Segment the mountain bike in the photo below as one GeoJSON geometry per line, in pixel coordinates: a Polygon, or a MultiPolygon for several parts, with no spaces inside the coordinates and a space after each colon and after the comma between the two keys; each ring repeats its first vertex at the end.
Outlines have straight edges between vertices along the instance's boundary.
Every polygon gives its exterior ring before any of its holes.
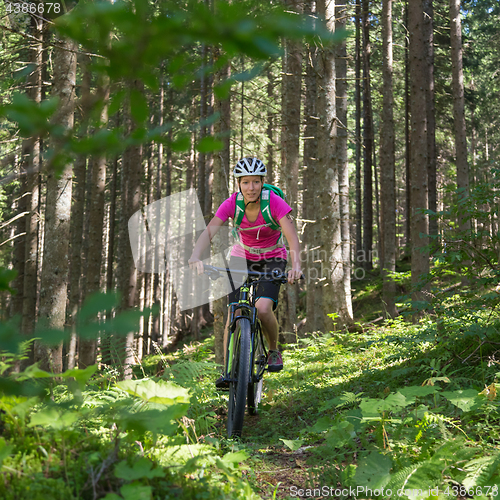
{"type": "Polygon", "coordinates": [[[227,428],[228,437],[241,437],[246,405],[250,415],[256,415],[262,394],[263,376],[266,369],[268,354],[264,341],[261,322],[258,318],[255,303],[254,291],[259,282],[269,280],[283,284],[287,282],[287,274],[276,271],[271,274],[249,271],[234,270],[212,266],[204,265],[205,273],[213,280],[220,278],[222,273],[226,273],[230,276],[236,274],[245,274],[246,278],[240,288],[239,301],[229,305],[230,323],[228,334],[227,351],[224,376],[229,383],[229,394],[227,428]]]}

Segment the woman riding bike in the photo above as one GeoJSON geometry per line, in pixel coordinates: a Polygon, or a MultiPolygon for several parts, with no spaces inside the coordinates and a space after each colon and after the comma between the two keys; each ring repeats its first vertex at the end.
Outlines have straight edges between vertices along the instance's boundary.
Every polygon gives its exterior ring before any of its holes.
{"type": "MultiPolygon", "coordinates": [[[[256,158],[247,157],[240,160],[234,168],[234,175],[239,185],[239,193],[235,193],[221,204],[215,215],[199,238],[188,262],[191,268],[196,269],[199,274],[203,272],[203,262],[199,259],[203,252],[209,245],[211,240],[228,218],[234,218],[237,211],[237,197],[244,200],[244,215],[238,228],[239,242],[232,247],[229,269],[247,269],[251,271],[270,273],[274,270],[284,271],[287,261],[287,251],[281,239],[282,232],[288,243],[292,269],[288,271],[288,282],[293,283],[301,277],[302,273],[300,262],[300,247],[296,229],[290,214],[292,208],[279,196],[271,190],[264,191],[264,177],[267,173],[264,163],[256,158]],[[261,197],[264,193],[270,204],[265,206],[265,210],[269,210],[272,218],[278,225],[277,229],[271,228],[273,224],[267,223],[261,211],[261,197]]],[[[269,348],[268,371],[277,372],[283,368],[282,356],[277,348],[278,336],[278,323],[274,314],[277,305],[280,285],[269,281],[258,285],[256,307],[269,348]]],[[[229,304],[238,302],[239,288],[232,290],[229,296],[229,304]]],[[[224,354],[226,351],[229,325],[227,321],[224,334],[224,354]]],[[[216,382],[217,388],[223,388],[228,385],[222,376],[216,382]]]]}

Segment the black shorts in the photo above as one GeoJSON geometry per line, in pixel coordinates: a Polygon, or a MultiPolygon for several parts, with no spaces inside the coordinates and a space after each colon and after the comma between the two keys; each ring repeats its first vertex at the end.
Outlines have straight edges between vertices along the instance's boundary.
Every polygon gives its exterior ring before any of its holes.
{"type": "MultiPolygon", "coordinates": [[[[229,269],[244,269],[245,264],[249,271],[267,273],[271,274],[273,270],[278,270],[284,273],[287,262],[285,258],[271,258],[258,261],[247,260],[242,257],[231,256],[229,263],[229,269]]],[[[274,301],[273,310],[277,307],[279,291],[281,285],[267,280],[258,284],[256,288],[255,298],[269,298],[274,301]]],[[[239,288],[242,283],[242,279],[238,283],[234,283],[235,289],[230,291],[229,296],[229,304],[238,302],[239,298],[239,288]]]]}

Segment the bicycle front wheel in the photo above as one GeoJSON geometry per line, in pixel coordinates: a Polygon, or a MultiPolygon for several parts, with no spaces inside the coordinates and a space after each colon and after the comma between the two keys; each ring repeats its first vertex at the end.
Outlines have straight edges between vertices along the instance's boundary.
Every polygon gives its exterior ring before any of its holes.
{"type": "Polygon", "coordinates": [[[229,437],[241,436],[244,418],[250,370],[250,354],[251,334],[250,319],[242,318],[238,320],[236,328],[233,334],[233,340],[230,344],[230,351],[227,355],[231,357],[231,364],[229,390],[229,398],[227,428],[229,437]]]}
{"type": "Polygon", "coordinates": [[[250,415],[256,415],[259,403],[260,403],[262,394],[263,376],[267,362],[265,351],[264,349],[262,335],[260,327],[257,330],[253,344],[253,349],[251,361],[252,361],[252,366],[250,376],[250,382],[249,382],[247,399],[248,411],[250,415]]]}

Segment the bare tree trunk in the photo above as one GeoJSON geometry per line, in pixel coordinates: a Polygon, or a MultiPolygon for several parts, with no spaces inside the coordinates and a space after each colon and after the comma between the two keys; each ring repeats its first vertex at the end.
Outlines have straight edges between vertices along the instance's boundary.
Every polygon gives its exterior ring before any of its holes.
{"type": "MultiPolygon", "coordinates": [[[[274,114],[270,109],[267,113],[267,124],[266,133],[268,141],[267,148],[267,154],[266,165],[268,173],[267,177],[270,183],[273,183],[274,157],[274,114]]],[[[271,70],[268,70],[267,77],[267,95],[269,99],[274,99],[274,78],[272,74],[271,70]]]]}
{"type": "MultiPolygon", "coordinates": [[[[411,115],[410,102],[410,65],[409,58],[410,36],[409,32],[405,39],[405,123],[405,142],[406,146],[405,151],[405,188],[406,192],[405,205],[405,224],[406,246],[406,254],[411,256],[411,192],[410,181],[411,147],[410,124],[411,115]]],[[[408,17],[409,15],[408,0],[407,0],[405,7],[405,24],[408,30],[409,24],[408,17]]]]}
{"type": "MultiPolygon", "coordinates": [[[[220,114],[220,118],[214,123],[214,135],[222,140],[224,144],[223,148],[219,153],[214,155],[213,206],[218,207],[229,195],[228,183],[229,175],[230,147],[229,135],[230,127],[230,98],[222,100],[216,96],[214,103],[214,112],[220,114]]],[[[227,298],[222,298],[215,301],[213,305],[214,323],[215,353],[215,362],[222,365],[224,356],[223,349],[223,336],[225,321],[227,314],[227,298]]],[[[225,66],[216,73],[214,79],[214,87],[229,78],[230,74],[229,66],[225,66]]],[[[214,241],[214,253],[218,254],[223,248],[227,247],[227,242],[224,242],[221,236],[222,230],[214,241]]],[[[214,62],[216,62],[219,56],[218,49],[214,49],[214,62]]]]}
{"type": "MultiPolygon", "coordinates": [[[[69,307],[69,321],[72,328],[72,332],[67,355],[67,366],[69,370],[76,366],[76,355],[78,347],[76,328],[76,315],[81,302],[82,294],[81,286],[82,266],[82,253],[85,203],[87,157],[84,153],[76,157],[74,168],[73,191],[73,200],[71,216],[70,242],[71,254],[69,282],[70,282],[69,307]]],[[[82,135],[86,135],[88,130],[88,122],[91,105],[91,96],[90,92],[91,80],[91,74],[88,66],[90,62],[88,56],[84,56],[82,85],[81,89],[81,105],[82,135]]]]}
{"type": "MultiPolygon", "coordinates": [[[[419,286],[421,280],[429,271],[429,253],[427,249],[428,239],[428,217],[422,212],[427,209],[428,171],[426,103],[425,70],[425,47],[423,35],[424,12],[423,5],[423,0],[412,0],[408,5],[409,15],[410,49],[409,56],[411,90],[411,150],[410,173],[411,201],[411,264],[412,286],[419,286]]],[[[425,295],[420,289],[416,289],[413,296],[415,300],[425,300],[425,295]]]]}
{"type": "MultiPolygon", "coordinates": [[[[337,85],[336,108],[338,126],[337,127],[337,156],[339,177],[340,210],[343,270],[343,280],[346,308],[346,316],[348,323],[352,322],[353,318],[351,291],[351,266],[350,257],[351,253],[349,191],[348,149],[347,120],[348,116],[347,101],[347,52],[346,39],[338,45],[335,64],[337,76],[337,85]]],[[[341,2],[335,9],[336,23],[336,29],[341,30],[345,29],[347,17],[347,9],[345,3],[341,2]]]]}
{"type": "MultiPolygon", "coordinates": [[[[72,164],[67,164],[58,178],[53,171],[48,175],[43,259],[42,270],[42,286],[40,298],[40,320],[49,328],[64,329],[66,317],[67,288],[68,282],[70,223],[72,184],[72,164]]],[[[53,67],[53,95],[60,97],[60,110],[57,116],[57,123],[68,129],[73,128],[76,69],[76,52],[77,44],[69,40],[59,40],[54,50],[53,67]]],[[[41,368],[49,369],[56,373],[60,373],[63,369],[62,358],[62,343],[55,347],[46,346],[38,342],[35,347],[35,360],[41,362],[41,368]]],[[[54,146],[56,150],[60,145],[55,142],[54,146]]]]}
{"type": "Polygon", "coordinates": [[[28,168],[30,152],[30,142],[27,140],[23,140],[22,156],[17,163],[16,170],[18,170],[21,177],[19,187],[15,192],[16,196],[15,207],[16,216],[18,217],[13,226],[14,228],[13,240],[12,266],[13,270],[17,271],[17,275],[11,285],[15,293],[11,296],[10,313],[11,316],[18,316],[20,320],[23,310],[23,296],[24,284],[25,250],[26,220],[27,207],[26,198],[28,190],[27,189],[26,175],[28,168]]]}
{"type": "Polygon", "coordinates": [[[363,131],[364,142],[363,203],[363,250],[362,255],[363,263],[363,267],[368,270],[372,269],[373,224],[373,174],[372,170],[373,154],[373,124],[371,100],[370,59],[371,54],[370,35],[369,6],[369,0],[362,0],[362,5],[363,57],[363,111],[364,133],[363,131]]]}
{"type": "Polygon", "coordinates": [[[396,254],[396,216],[395,189],[395,137],[393,113],[394,102],[393,95],[393,59],[392,36],[392,0],[383,0],[382,7],[383,76],[383,88],[382,123],[381,127],[380,148],[381,191],[383,195],[381,199],[381,226],[383,234],[383,245],[381,258],[383,263],[381,270],[383,281],[383,298],[387,315],[394,318],[397,314],[395,303],[396,284],[390,274],[395,272],[396,254]]]}
{"type": "MultiPolygon", "coordinates": [[[[451,34],[452,85],[453,91],[453,104],[456,159],[457,181],[457,189],[459,201],[469,197],[469,166],[467,156],[467,146],[464,90],[463,77],[462,44],[460,10],[460,0],[450,0],[449,4],[450,8],[451,34]]],[[[465,220],[466,216],[464,213],[459,211],[459,229],[463,232],[471,229],[470,219],[465,220]]]]}
{"type": "MultiPolygon", "coordinates": [[[[301,42],[286,40],[286,56],[284,61],[285,67],[283,79],[283,114],[281,162],[281,171],[280,176],[287,195],[287,202],[292,208],[292,214],[297,215],[297,201],[300,155],[299,151],[300,141],[300,119],[302,72],[302,54],[303,48],[301,42]]],[[[279,305],[279,322],[282,331],[280,337],[282,341],[291,340],[295,342],[295,329],[298,292],[298,284],[289,285],[284,289],[283,298],[279,305]]],[[[303,0],[285,0],[287,9],[301,16],[303,12],[303,0]]]]}
{"type": "MultiPolygon", "coordinates": [[[[105,200],[106,174],[106,155],[101,155],[94,158],[93,163],[89,223],[87,266],[87,281],[86,292],[87,296],[100,290],[101,280],[101,267],[103,252],[103,243],[105,200]]],[[[97,339],[80,339],[79,346],[79,367],[83,368],[96,363],[96,354],[97,339]]],[[[102,76],[96,93],[102,108],[100,114],[100,127],[106,127],[108,119],[109,81],[108,76],[102,76]]]]}
{"type": "MultiPolygon", "coordinates": [[[[38,264],[38,231],[40,218],[38,213],[41,145],[40,137],[34,137],[30,153],[30,161],[26,180],[28,196],[26,200],[28,213],[26,219],[25,254],[23,305],[21,330],[26,335],[31,334],[34,330],[36,319],[38,264]]],[[[34,63],[30,79],[31,83],[30,95],[34,102],[40,103],[42,96],[42,78],[43,26],[42,21],[32,16],[33,37],[37,41],[32,44],[31,61],[34,63]]],[[[33,364],[33,352],[31,352],[26,364],[33,364]]]]}
{"type": "MultiPolygon", "coordinates": [[[[153,317],[151,331],[151,343],[159,343],[160,337],[161,306],[162,304],[161,299],[162,291],[160,275],[158,272],[153,275],[153,293],[152,304],[160,307],[160,312],[153,317]]],[[[160,200],[162,197],[162,179],[163,157],[163,144],[159,141],[157,152],[156,188],[155,200],[160,200]]],[[[157,123],[160,128],[163,126],[164,116],[163,118],[164,106],[164,81],[162,75],[160,85],[157,123]]],[[[159,257],[158,246],[155,250],[155,262],[158,262],[159,257]]],[[[161,71],[164,70],[163,65],[162,64],[161,71]]]]}
{"type": "Polygon", "coordinates": [[[362,39],[361,28],[361,0],[356,0],[355,11],[355,138],[356,142],[355,163],[355,196],[356,210],[355,214],[356,234],[355,261],[357,266],[358,259],[362,254],[362,229],[363,225],[362,218],[362,204],[361,165],[362,149],[361,126],[361,67],[362,63],[361,46],[362,39]]]}
{"type": "MultiPolygon", "coordinates": [[[[305,271],[307,292],[306,299],[307,331],[313,332],[319,330],[318,321],[322,316],[318,313],[317,300],[317,288],[321,285],[317,282],[320,275],[320,267],[314,256],[315,248],[318,244],[319,221],[318,212],[319,208],[316,193],[318,175],[317,169],[318,142],[317,137],[318,123],[316,107],[317,94],[316,77],[316,64],[317,49],[315,45],[309,44],[307,49],[306,66],[304,117],[305,125],[304,148],[303,200],[302,207],[302,215],[304,226],[303,238],[305,271]]],[[[305,4],[304,9],[305,15],[311,15],[313,0],[309,0],[305,4]]]]}
{"type": "MultiPolygon", "coordinates": [[[[322,182],[317,185],[319,202],[320,230],[319,255],[325,266],[321,291],[322,306],[324,315],[331,314],[337,315],[332,324],[330,319],[324,319],[323,329],[337,328],[350,323],[351,318],[348,311],[344,286],[340,208],[339,174],[337,156],[337,131],[336,100],[336,73],[334,48],[324,47],[318,55],[318,78],[317,82],[318,94],[317,108],[319,116],[318,143],[318,167],[322,182]]],[[[325,21],[325,28],[333,32],[335,28],[335,2],[320,0],[317,4],[318,16],[325,21]]]]}
{"type": "MultiPolygon", "coordinates": [[[[122,294],[122,310],[134,308],[138,302],[138,292],[137,288],[138,282],[137,270],[133,260],[128,234],[128,222],[131,216],[141,208],[141,191],[140,187],[142,170],[142,145],[136,145],[128,148],[125,152],[123,159],[121,178],[120,221],[120,233],[118,249],[119,258],[118,287],[122,294]]],[[[116,345],[118,352],[118,358],[123,377],[129,380],[132,376],[132,366],[134,362],[134,331],[130,331],[124,338],[117,339],[116,345]]],[[[138,80],[130,83],[136,91],[143,91],[142,85],[138,80]]],[[[130,125],[130,133],[134,131],[135,124],[130,125]]]]}
{"type": "MultiPolygon", "coordinates": [[[[437,212],[437,161],[435,129],[436,129],[435,110],[434,71],[434,42],[433,29],[434,27],[433,0],[424,0],[424,40],[427,51],[426,64],[426,80],[427,130],[428,152],[428,206],[429,210],[435,213],[437,212]]],[[[431,216],[429,219],[429,234],[437,237],[438,233],[437,217],[431,216]]]]}

